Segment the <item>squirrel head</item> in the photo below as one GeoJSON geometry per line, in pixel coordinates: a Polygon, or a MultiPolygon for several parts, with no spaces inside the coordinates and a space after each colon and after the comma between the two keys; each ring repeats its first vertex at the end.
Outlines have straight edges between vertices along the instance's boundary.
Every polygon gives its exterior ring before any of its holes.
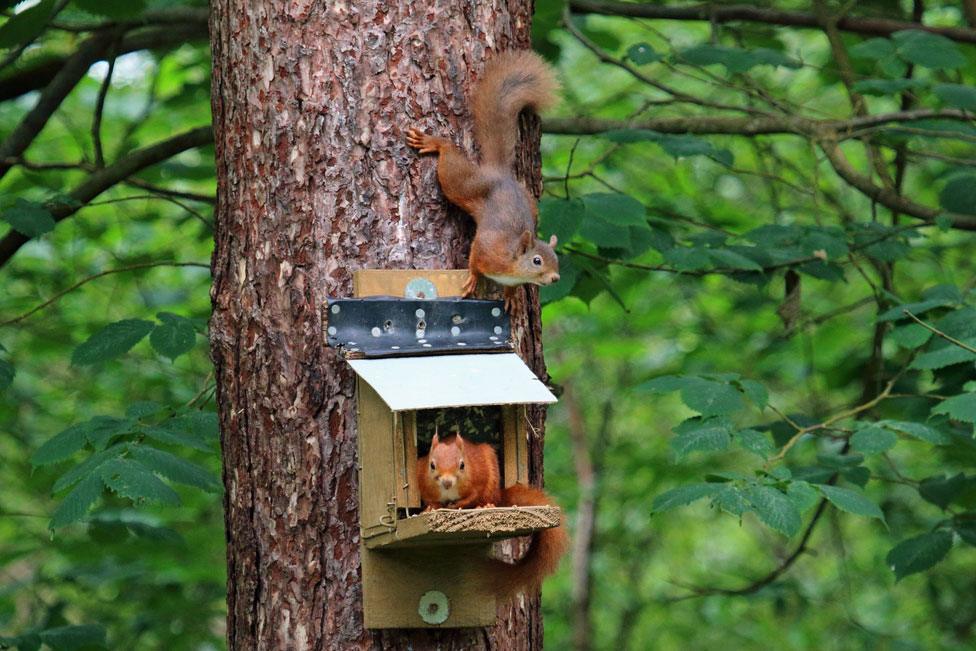
{"type": "Polygon", "coordinates": [[[526,282],[538,285],[549,285],[559,280],[559,262],[554,249],[557,244],[556,234],[551,236],[548,243],[542,240],[536,239],[532,232],[525,230],[521,235],[517,246],[514,275],[526,282]]]}
{"type": "Polygon", "coordinates": [[[453,433],[441,439],[435,431],[428,457],[427,473],[430,480],[436,485],[440,495],[440,501],[448,503],[460,499],[459,486],[467,480],[467,471],[464,458],[464,440],[459,433],[453,433]]]}

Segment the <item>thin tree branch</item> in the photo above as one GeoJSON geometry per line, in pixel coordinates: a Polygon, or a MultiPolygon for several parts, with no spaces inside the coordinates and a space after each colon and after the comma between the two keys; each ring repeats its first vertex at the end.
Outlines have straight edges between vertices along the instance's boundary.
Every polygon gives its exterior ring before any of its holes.
{"type": "MultiPolygon", "coordinates": [[[[570,0],[570,8],[577,13],[591,13],[638,18],[683,20],[688,21],[704,21],[717,24],[731,22],[755,22],[775,25],[818,29],[821,25],[816,15],[812,13],[789,11],[743,4],[736,5],[704,4],[689,6],[669,6],[646,3],[634,3],[600,0],[570,0]]],[[[919,23],[882,18],[851,16],[847,15],[837,21],[838,30],[871,36],[889,36],[897,31],[913,29],[939,34],[953,40],[968,43],[976,43],[976,29],[957,27],[927,26],[919,23]]]]}
{"type": "Polygon", "coordinates": [[[922,320],[910,311],[906,309],[903,310],[904,314],[923,327],[936,335],[957,346],[969,352],[976,354],[976,347],[971,346],[953,337],[922,320]]]}
{"type": "Polygon", "coordinates": [[[112,48],[112,52],[108,58],[108,69],[100,87],[93,116],[91,129],[94,152],[94,160],[96,168],[101,168],[105,166],[104,156],[101,135],[101,126],[105,102],[111,83],[117,59],[118,43],[116,42],[112,48]]]}
{"type": "MultiPolygon", "coordinates": [[[[144,148],[135,150],[112,164],[91,174],[70,192],[69,196],[81,205],[59,203],[47,206],[57,223],[75,214],[85,204],[104,191],[143,169],[159,163],[187,150],[213,142],[213,134],[210,125],[191,130],[144,148]]],[[[17,232],[9,232],[0,242],[0,266],[5,265],[29,238],[17,232]]]]}
{"type": "Polygon", "coordinates": [[[161,262],[142,263],[114,269],[107,270],[91,275],[80,280],[69,287],[55,294],[45,301],[25,312],[13,318],[0,322],[0,327],[16,324],[26,319],[56,302],[66,295],[86,284],[104,276],[120,273],[156,267],[197,267],[209,269],[211,265],[203,263],[188,262],[159,261],[161,262]]]}

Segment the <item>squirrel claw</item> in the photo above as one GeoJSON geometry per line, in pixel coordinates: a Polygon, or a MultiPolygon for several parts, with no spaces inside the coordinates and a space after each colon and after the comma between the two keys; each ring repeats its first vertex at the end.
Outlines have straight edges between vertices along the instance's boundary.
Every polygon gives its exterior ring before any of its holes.
{"type": "Polygon", "coordinates": [[[417,128],[412,127],[407,130],[406,142],[409,146],[416,149],[421,153],[427,153],[438,152],[439,148],[435,138],[429,136],[417,128]]]}
{"type": "Polygon", "coordinates": [[[504,290],[504,309],[508,314],[513,315],[517,302],[517,291],[515,287],[506,287],[504,290]]]}
{"type": "Polygon", "coordinates": [[[475,274],[470,274],[462,288],[462,297],[466,298],[470,297],[474,294],[477,287],[478,282],[478,278],[475,274]]]}

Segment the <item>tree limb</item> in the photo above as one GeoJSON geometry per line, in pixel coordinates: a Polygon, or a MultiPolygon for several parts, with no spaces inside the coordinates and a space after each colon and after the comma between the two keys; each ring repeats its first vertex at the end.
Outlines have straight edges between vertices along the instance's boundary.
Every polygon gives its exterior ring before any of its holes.
{"type": "MultiPolygon", "coordinates": [[[[593,13],[634,18],[703,21],[712,23],[743,22],[755,22],[783,26],[819,29],[822,25],[815,14],[795,11],[786,11],[744,4],[736,5],[721,5],[705,4],[686,7],[598,0],[570,0],[569,7],[576,13],[593,13]]],[[[836,21],[839,30],[865,35],[886,37],[897,31],[912,29],[921,30],[941,35],[956,41],[976,44],[976,28],[928,26],[919,23],[874,17],[846,16],[836,21]]]]}
{"type": "MultiPolygon", "coordinates": [[[[191,130],[144,148],[135,150],[112,164],[92,173],[68,194],[77,204],[58,203],[47,206],[57,223],[75,214],[85,204],[96,196],[132,175],[146,168],[166,160],[186,150],[212,143],[213,139],[212,127],[206,126],[191,130]]],[[[6,264],[19,249],[30,239],[15,231],[11,231],[0,242],[0,266],[6,264]]]]}

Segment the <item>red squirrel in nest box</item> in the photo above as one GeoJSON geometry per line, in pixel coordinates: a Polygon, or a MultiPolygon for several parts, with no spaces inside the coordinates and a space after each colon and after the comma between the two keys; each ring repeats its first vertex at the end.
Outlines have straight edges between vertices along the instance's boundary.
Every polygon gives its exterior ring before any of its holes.
{"type": "Polygon", "coordinates": [[[475,138],[481,153],[481,164],[472,163],[448,138],[428,135],[416,127],[408,130],[407,143],[421,153],[438,153],[437,173],[440,186],[445,196],[475,219],[476,227],[469,258],[469,275],[462,292],[465,297],[473,295],[480,277],[484,276],[504,286],[505,309],[511,312],[517,286],[524,284],[548,285],[559,280],[559,263],[554,249],[558,240],[553,234],[548,242],[536,238],[538,212],[536,200],[514,176],[513,167],[518,136],[518,115],[525,107],[539,111],[555,103],[558,86],[553,69],[532,51],[513,51],[500,54],[490,61],[474,89],[471,105],[474,119],[475,138]]]}
{"type": "MultiPolygon", "coordinates": [[[[422,499],[428,510],[439,508],[472,508],[502,506],[558,506],[544,491],[517,483],[504,489],[500,485],[500,474],[497,454],[490,444],[467,441],[455,432],[441,439],[435,432],[429,453],[417,459],[417,476],[422,499]]],[[[533,591],[539,588],[544,578],[555,571],[569,543],[562,520],[558,527],[540,530],[534,534],[530,549],[521,559],[512,564],[493,559],[486,559],[490,566],[490,575],[494,592],[501,598],[509,598],[524,590],[533,591]]]]}

